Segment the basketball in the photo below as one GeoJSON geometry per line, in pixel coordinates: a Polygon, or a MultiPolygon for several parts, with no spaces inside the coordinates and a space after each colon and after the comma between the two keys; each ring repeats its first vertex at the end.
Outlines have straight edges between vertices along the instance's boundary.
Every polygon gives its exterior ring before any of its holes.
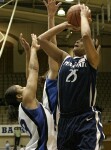
{"type": "Polygon", "coordinates": [[[80,27],[81,23],[81,19],[80,12],[81,11],[80,6],[82,5],[78,4],[76,5],[74,5],[69,8],[66,15],[68,23],[69,23],[76,27],[80,27]]]}
{"type": "MultiPolygon", "coordinates": [[[[77,28],[81,26],[81,15],[80,17],[81,7],[80,9],[81,5],[79,4],[75,5],[74,5],[69,8],[67,12],[66,16],[68,23],[72,24],[73,26],[77,28]]],[[[90,24],[92,22],[91,13],[89,13],[88,20],[90,24]]]]}
{"type": "Polygon", "coordinates": [[[80,10],[81,12],[80,6],[82,5],[78,4],[76,5],[74,5],[69,8],[67,12],[67,15],[66,15],[68,23],[72,24],[73,26],[78,28],[79,26],[80,28],[81,23],[80,10]]]}

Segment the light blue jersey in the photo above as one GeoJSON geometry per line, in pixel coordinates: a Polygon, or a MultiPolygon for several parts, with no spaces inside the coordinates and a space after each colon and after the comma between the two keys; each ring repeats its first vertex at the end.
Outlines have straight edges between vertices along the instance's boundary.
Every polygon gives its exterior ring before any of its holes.
{"type": "Polygon", "coordinates": [[[57,79],[53,80],[47,78],[44,85],[43,96],[43,104],[51,113],[52,114],[53,114],[54,122],[56,129],[57,127],[57,125],[59,117],[58,102],[58,92],[57,83],[57,79]]]}
{"type": "Polygon", "coordinates": [[[19,106],[19,122],[22,128],[28,133],[30,137],[30,141],[29,142],[26,146],[26,150],[57,150],[57,144],[56,146],[57,140],[57,133],[54,129],[54,125],[53,116],[42,104],[38,104],[40,105],[35,109],[25,109],[27,108],[23,107],[22,102],[19,106]]]}

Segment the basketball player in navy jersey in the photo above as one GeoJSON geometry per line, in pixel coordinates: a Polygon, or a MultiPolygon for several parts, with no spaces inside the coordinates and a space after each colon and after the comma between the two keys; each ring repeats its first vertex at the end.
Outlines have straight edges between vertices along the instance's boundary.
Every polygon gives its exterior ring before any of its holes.
{"type": "Polygon", "coordinates": [[[51,42],[50,39],[57,34],[68,28],[72,28],[76,30],[74,27],[66,22],[60,24],[47,31],[38,37],[39,44],[43,48],[46,53],[61,65],[59,72],[58,79],[58,87],[59,87],[58,91],[59,97],[60,113],[60,117],[58,127],[58,133],[57,146],[58,150],[99,150],[100,143],[104,138],[103,130],[102,129],[102,125],[100,121],[101,113],[95,109],[96,95],[96,79],[97,69],[99,62],[99,54],[96,50],[94,46],[93,42],[91,38],[91,33],[89,23],[90,18],[88,18],[90,11],[88,7],[82,4],[81,9],[81,34],[82,38],[75,43],[73,51],[74,53],[74,57],[69,56],[67,53],[60,49],[51,42]]]}

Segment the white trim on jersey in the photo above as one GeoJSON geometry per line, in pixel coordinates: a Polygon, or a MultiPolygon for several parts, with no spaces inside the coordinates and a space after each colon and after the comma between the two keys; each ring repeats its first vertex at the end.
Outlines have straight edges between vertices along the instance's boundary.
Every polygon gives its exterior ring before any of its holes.
{"type": "Polygon", "coordinates": [[[98,150],[99,148],[99,143],[101,135],[101,134],[98,128],[99,120],[98,112],[96,111],[95,110],[95,115],[96,123],[96,127],[97,131],[96,136],[97,138],[95,150],[98,150]]]}
{"type": "Polygon", "coordinates": [[[93,105],[94,106],[96,102],[97,93],[97,89],[95,87],[95,92],[94,96],[93,105]]]}
{"type": "Polygon", "coordinates": [[[91,82],[90,89],[90,105],[91,107],[92,99],[92,84],[91,82]]]}
{"type": "Polygon", "coordinates": [[[90,85],[90,99],[89,97],[90,101],[90,106],[93,106],[95,105],[96,101],[97,91],[95,87],[95,90],[94,95],[94,99],[92,99],[93,95],[92,97],[92,82],[90,85]],[[93,101],[93,105],[92,104],[93,101]]]}
{"type": "Polygon", "coordinates": [[[99,112],[95,110],[94,109],[92,106],[92,110],[95,114],[96,127],[97,131],[96,133],[96,137],[97,141],[96,139],[96,145],[94,150],[98,150],[100,146],[100,143],[99,143],[102,135],[103,136],[105,137],[103,131],[101,131],[99,130],[99,126],[103,127],[102,126],[102,125],[100,121],[99,114],[98,115],[99,112]]]}

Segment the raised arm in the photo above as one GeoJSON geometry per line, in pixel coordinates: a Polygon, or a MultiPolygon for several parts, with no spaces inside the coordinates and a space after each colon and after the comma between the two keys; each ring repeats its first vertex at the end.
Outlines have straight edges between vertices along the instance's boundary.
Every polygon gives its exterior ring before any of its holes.
{"type": "Polygon", "coordinates": [[[24,48],[26,55],[26,79],[28,79],[29,71],[28,70],[29,66],[30,54],[30,47],[29,43],[24,39],[26,38],[24,38],[22,33],[20,33],[19,39],[22,47],[24,48]]]}
{"type": "Polygon", "coordinates": [[[91,32],[89,22],[88,15],[89,17],[90,12],[89,8],[83,4],[81,8],[81,33],[83,40],[84,45],[86,52],[87,58],[91,66],[92,66],[96,69],[99,63],[99,54],[95,48],[93,41],[91,37],[91,32]]]}
{"type": "MultiPolygon", "coordinates": [[[[48,0],[48,4],[45,0],[44,3],[47,9],[48,15],[48,29],[49,29],[55,26],[55,15],[58,9],[58,8],[61,4],[61,2],[59,2],[56,6],[56,1],[50,0],[48,0]]],[[[59,69],[58,65],[59,64],[55,61],[50,57],[48,57],[49,70],[48,73],[48,78],[53,79],[55,79],[56,78],[58,73],[58,67],[59,69]]],[[[52,37],[50,41],[54,44],[57,45],[56,36],[56,35],[52,37]]]]}
{"type": "Polygon", "coordinates": [[[65,22],[63,23],[62,23],[50,29],[44,33],[39,36],[38,39],[39,42],[44,51],[48,54],[47,55],[51,57],[57,62],[61,65],[61,64],[64,59],[64,58],[69,54],[60,49],[54,44],[50,41],[52,38],[54,36],[63,31],[63,30],[68,28],[69,26],[70,25],[66,22],[65,22]]]}
{"type": "Polygon", "coordinates": [[[39,67],[37,55],[37,52],[40,46],[39,46],[37,42],[37,38],[36,35],[32,34],[31,33],[32,40],[31,51],[29,65],[29,75],[27,81],[26,87],[23,93],[23,103],[25,106],[29,106],[31,107],[35,106],[37,102],[36,99],[37,83],[38,77],[39,67]]]}

